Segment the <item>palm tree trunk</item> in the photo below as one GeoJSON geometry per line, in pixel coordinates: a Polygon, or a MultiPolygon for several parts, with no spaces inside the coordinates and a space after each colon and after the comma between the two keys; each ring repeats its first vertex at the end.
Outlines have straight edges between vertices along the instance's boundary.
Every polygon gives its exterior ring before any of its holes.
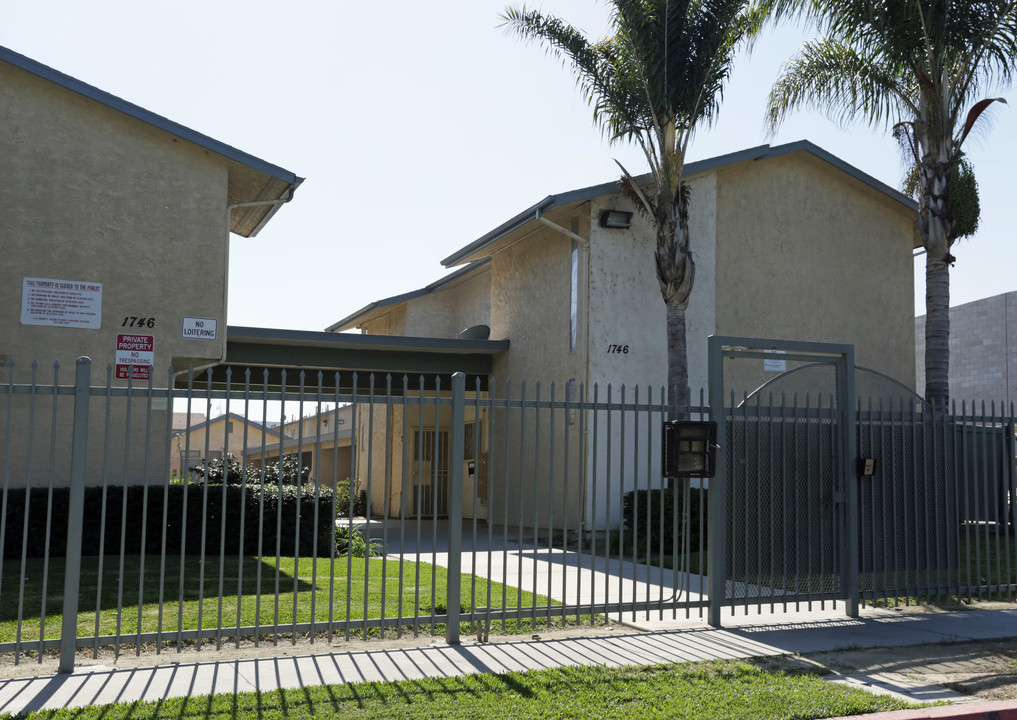
{"type": "Polygon", "coordinates": [[[921,195],[919,199],[919,232],[926,251],[926,324],[925,366],[926,376],[925,399],[935,407],[945,409],[949,400],[949,341],[950,329],[949,306],[949,268],[953,258],[950,253],[952,223],[948,204],[950,175],[953,164],[950,154],[950,137],[926,141],[922,145],[930,150],[923,154],[920,170],[921,180],[921,195]]]}
{"type": "Polygon", "coordinates": [[[658,283],[666,309],[666,327],[668,374],[668,403],[673,406],[688,406],[690,398],[686,331],[686,313],[695,277],[695,265],[690,249],[690,239],[688,223],[688,206],[689,196],[687,187],[682,186],[674,196],[659,198],[659,213],[656,219],[656,242],[655,259],[658,283]]]}
{"type": "Polygon", "coordinates": [[[945,258],[938,258],[928,253],[926,265],[926,316],[925,339],[925,375],[926,379],[925,398],[935,407],[945,409],[949,399],[949,345],[950,327],[949,304],[949,261],[945,258]]]}
{"type": "Polygon", "coordinates": [[[668,384],[669,394],[668,401],[671,406],[688,407],[690,400],[687,353],[686,316],[689,299],[680,300],[673,298],[665,299],[668,364],[668,384]]]}

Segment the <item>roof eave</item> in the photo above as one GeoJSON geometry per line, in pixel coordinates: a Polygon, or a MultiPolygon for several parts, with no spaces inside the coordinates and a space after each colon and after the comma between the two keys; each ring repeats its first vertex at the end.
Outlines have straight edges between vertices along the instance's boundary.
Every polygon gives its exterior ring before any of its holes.
{"type": "Polygon", "coordinates": [[[120,98],[0,45],[0,60],[8,63],[118,111],[242,164],[290,184],[298,184],[303,180],[292,172],[235,148],[120,98]]]}

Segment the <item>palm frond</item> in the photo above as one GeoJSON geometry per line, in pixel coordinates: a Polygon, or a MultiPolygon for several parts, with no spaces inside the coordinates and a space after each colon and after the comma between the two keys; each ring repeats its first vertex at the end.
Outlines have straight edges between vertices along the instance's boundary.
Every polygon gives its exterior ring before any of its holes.
{"type": "Polygon", "coordinates": [[[876,125],[892,122],[905,110],[914,110],[911,100],[911,88],[904,84],[904,79],[887,70],[880,58],[859,53],[855,49],[835,40],[826,39],[806,42],[796,55],[784,65],[768,99],[765,115],[769,129],[772,133],[792,110],[803,108],[816,110],[841,123],[861,121],[876,125]]]}

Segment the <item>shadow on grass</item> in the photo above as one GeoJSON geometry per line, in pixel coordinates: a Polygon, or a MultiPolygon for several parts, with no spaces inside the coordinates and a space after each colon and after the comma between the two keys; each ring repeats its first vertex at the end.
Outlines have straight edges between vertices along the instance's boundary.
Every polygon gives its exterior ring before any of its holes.
{"type": "MultiPolygon", "coordinates": [[[[140,603],[159,602],[161,587],[163,600],[191,602],[217,595],[221,578],[224,591],[234,595],[240,587],[242,594],[275,594],[277,578],[282,592],[294,591],[294,574],[286,565],[292,565],[292,559],[286,559],[277,569],[276,558],[237,557],[199,556],[166,556],[164,565],[162,557],[152,556],[126,555],[121,559],[118,555],[103,558],[100,577],[100,557],[84,555],[81,559],[79,607],[94,607],[98,595],[102,607],[116,607],[119,601],[125,606],[136,606],[140,603]]],[[[23,592],[25,617],[37,616],[42,604],[44,587],[46,594],[46,614],[51,615],[62,613],[65,572],[65,558],[50,558],[48,566],[43,558],[28,558],[23,567],[20,560],[5,560],[0,578],[0,622],[17,621],[19,598],[23,592]]],[[[296,590],[301,592],[313,589],[312,583],[297,577],[296,590]]]]}

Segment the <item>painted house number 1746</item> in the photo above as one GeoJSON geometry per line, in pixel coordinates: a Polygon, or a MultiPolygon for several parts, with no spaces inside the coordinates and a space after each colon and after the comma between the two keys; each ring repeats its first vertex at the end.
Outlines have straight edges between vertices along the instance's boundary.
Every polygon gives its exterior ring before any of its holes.
{"type": "Polygon", "coordinates": [[[608,354],[616,353],[629,354],[629,345],[625,345],[611,344],[608,348],[608,354]]]}

